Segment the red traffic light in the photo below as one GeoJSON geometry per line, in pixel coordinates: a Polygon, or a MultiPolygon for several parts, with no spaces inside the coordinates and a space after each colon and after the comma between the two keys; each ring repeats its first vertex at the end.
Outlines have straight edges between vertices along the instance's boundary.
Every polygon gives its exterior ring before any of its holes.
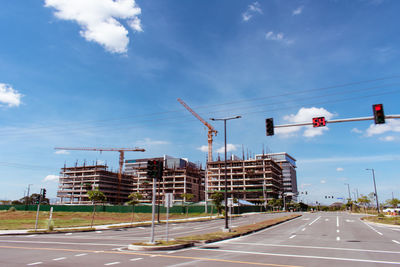
{"type": "Polygon", "coordinates": [[[382,104],[376,104],[378,105],[374,105],[375,111],[379,111],[382,110],[382,104]]]}

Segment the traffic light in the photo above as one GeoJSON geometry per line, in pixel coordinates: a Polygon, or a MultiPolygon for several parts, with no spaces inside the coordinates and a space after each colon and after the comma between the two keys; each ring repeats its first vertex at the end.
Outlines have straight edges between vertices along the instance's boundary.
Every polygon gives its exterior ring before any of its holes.
{"type": "Polygon", "coordinates": [[[46,189],[43,188],[42,191],[42,198],[45,199],[46,197],[46,189]]]}
{"type": "Polygon", "coordinates": [[[267,118],[266,121],[266,135],[269,136],[273,136],[274,134],[274,129],[273,118],[267,118]]]}
{"type": "Polygon", "coordinates": [[[157,174],[157,161],[155,160],[148,160],[147,165],[147,174],[148,178],[156,178],[157,174]]]}
{"type": "Polygon", "coordinates": [[[374,118],[375,124],[384,124],[385,122],[385,117],[383,108],[383,104],[376,104],[372,106],[374,107],[373,108],[374,118]]]}
{"type": "Polygon", "coordinates": [[[157,179],[161,179],[162,178],[163,170],[163,161],[157,161],[157,173],[156,177],[157,179]]]}
{"type": "Polygon", "coordinates": [[[41,195],[37,195],[36,198],[35,202],[37,203],[35,204],[39,204],[40,202],[41,195]]]}

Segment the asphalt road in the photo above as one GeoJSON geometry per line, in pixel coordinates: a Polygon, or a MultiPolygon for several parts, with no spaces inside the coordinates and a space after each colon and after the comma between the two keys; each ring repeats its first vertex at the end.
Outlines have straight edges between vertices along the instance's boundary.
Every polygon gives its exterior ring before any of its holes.
{"type": "MultiPolygon", "coordinates": [[[[140,252],[130,251],[125,248],[129,243],[149,240],[150,231],[148,227],[141,227],[120,231],[116,230],[80,233],[56,234],[17,236],[0,236],[0,266],[154,266],[309,266],[375,266],[400,265],[400,228],[383,226],[365,223],[359,219],[361,216],[344,213],[304,213],[302,217],[264,230],[247,236],[210,244],[203,246],[174,251],[140,252]]],[[[170,237],[182,236],[215,231],[221,229],[224,225],[224,219],[215,221],[184,223],[170,225],[170,237]]],[[[260,214],[242,217],[233,220],[233,226],[251,223],[282,215],[260,214]]],[[[164,238],[165,232],[165,225],[156,227],[156,239],[164,238]]]]}

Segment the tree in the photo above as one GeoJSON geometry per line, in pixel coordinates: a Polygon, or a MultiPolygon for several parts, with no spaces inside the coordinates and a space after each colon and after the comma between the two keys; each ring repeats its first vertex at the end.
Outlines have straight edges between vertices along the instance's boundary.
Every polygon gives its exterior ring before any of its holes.
{"type": "Polygon", "coordinates": [[[386,200],[386,204],[394,208],[397,208],[400,203],[400,200],[396,198],[392,198],[394,199],[390,199],[386,200]]]}
{"type": "Polygon", "coordinates": [[[369,206],[370,202],[371,203],[370,197],[369,199],[368,197],[361,194],[361,197],[358,198],[358,202],[364,207],[364,212],[366,212],[366,207],[369,206]]]}
{"type": "Polygon", "coordinates": [[[137,192],[133,193],[132,193],[127,197],[130,199],[127,203],[127,204],[132,206],[132,213],[131,224],[133,223],[134,215],[134,211],[135,205],[139,204],[141,199],[143,199],[143,195],[137,192]]]}
{"type": "Polygon", "coordinates": [[[183,204],[187,202],[185,201],[189,201],[193,199],[194,197],[194,195],[190,193],[184,193],[179,196],[182,198],[182,206],[185,206],[186,210],[186,216],[188,216],[188,206],[183,204]]]}
{"type": "Polygon", "coordinates": [[[222,213],[222,202],[224,199],[224,194],[222,192],[216,191],[218,192],[214,192],[211,196],[212,201],[215,206],[219,215],[220,214],[222,213]]]}
{"type": "Polygon", "coordinates": [[[93,210],[91,223],[91,227],[92,229],[94,218],[94,217],[96,209],[96,203],[101,202],[102,202],[106,201],[106,197],[103,192],[99,191],[98,187],[96,190],[92,190],[87,192],[89,200],[93,203],[93,210]]]}

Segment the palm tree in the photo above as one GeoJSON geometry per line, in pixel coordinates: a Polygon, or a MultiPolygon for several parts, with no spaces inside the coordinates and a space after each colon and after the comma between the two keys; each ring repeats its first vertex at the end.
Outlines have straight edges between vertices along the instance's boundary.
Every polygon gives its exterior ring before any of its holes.
{"type": "Polygon", "coordinates": [[[98,187],[97,189],[93,190],[87,192],[89,200],[93,203],[93,211],[92,215],[91,226],[90,226],[92,229],[94,218],[94,217],[96,209],[96,203],[98,202],[102,202],[106,201],[106,197],[103,192],[99,191],[98,187]]]}
{"type": "Polygon", "coordinates": [[[132,205],[132,213],[131,224],[133,224],[134,215],[134,211],[135,205],[139,204],[141,199],[143,199],[143,195],[137,192],[133,193],[132,193],[127,197],[130,199],[127,203],[128,205],[132,205]]]}

